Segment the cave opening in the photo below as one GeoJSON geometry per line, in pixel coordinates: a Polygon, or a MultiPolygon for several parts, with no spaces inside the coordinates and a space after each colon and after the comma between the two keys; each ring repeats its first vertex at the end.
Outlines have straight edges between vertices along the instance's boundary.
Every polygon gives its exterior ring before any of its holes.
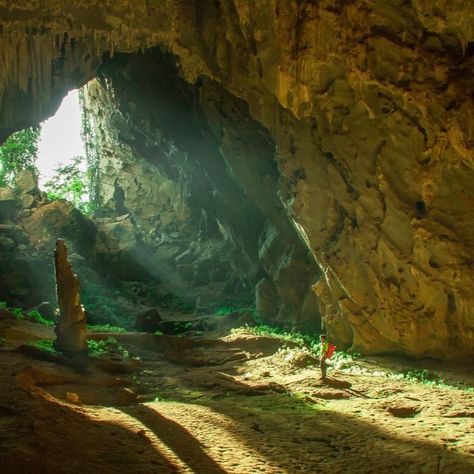
{"type": "Polygon", "coordinates": [[[51,117],[69,90],[82,88],[87,182],[65,163],[60,178],[72,172],[75,191],[86,192],[88,201],[44,191],[29,171],[14,182],[0,183],[0,413],[0,462],[6,473],[67,472],[403,472],[472,472],[472,400],[474,199],[472,91],[472,9],[469,2],[290,2],[249,2],[245,0],[90,2],[19,2],[0,0],[0,139],[51,117]],[[59,340],[52,251],[58,236],[66,241],[73,270],[78,273],[82,295],[63,299],[74,306],[83,325],[63,325],[79,332],[83,344],[71,351],[59,340]],[[326,375],[324,368],[332,344],[337,346],[326,375]],[[323,324],[330,345],[317,337],[323,324]],[[90,324],[87,329],[79,303],[83,303],[90,324]]]}
{"type": "MultiPolygon", "coordinates": [[[[275,162],[275,145],[268,132],[252,118],[245,102],[227,92],[216,82],[203,78],[191,86],[180,77],[175,56],[156,48],[139,53],[115,55],[104,59],[94,78],[77,91],[70,92],[55,116],[43,124],[37,164],[41,178],[37,189],[19,191],[37,195],[35,204],[21,211],[37,259],[46,259],[57,237],[65,238],[73,253],[81,283],[86,313],[91,324],[105,324],[150,330],[181,331],[185,324],[162,324],[161,319],[178,313],[205,314],[237,312],[249,323],[258,314],[257,320],[294,331],[319,333],[321,324],[312,286],[320,276],[319,270],[285,211],[278,194],[278,186],[283,178],[275,162]],[[144,313],[155,315],[156,323],[142,323],[144,313]]],[[[45,278],[33,269],[30,280],[41,279],[41,284],[29,283],[28,305],[54,300],[52,278],[45,278]]],[[[2,296],[16,304],[21,300],[6,279],[2,296]]],[[[16,266],[13,259],[8,268],[16,266]]]]}

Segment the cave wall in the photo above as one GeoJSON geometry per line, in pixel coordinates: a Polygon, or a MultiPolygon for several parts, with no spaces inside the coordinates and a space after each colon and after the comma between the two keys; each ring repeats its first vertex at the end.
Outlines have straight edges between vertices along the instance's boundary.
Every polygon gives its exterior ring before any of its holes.
{"type": "Polygon", "coordinates": [[[287,178],[279,183],[279,198],[325,274],[316,286],[329,335],[340,343],[368,352],[404,353],[412,356],[457,357],[474,353],[473,246],[473,166],[474,112],[472,95],[473,77],[474,4],[465,1],[383,0],[299,2],[287,0],[245,1],[241,0],[197,1],[76,2],[65,7],[62,1],[0,2],[2,69],[0,88],[0,135],[49,115],[66,88],[76,86],[93,76],[103,53],[126,52],[158,45],[178,56],[181,78],[194,85],[203,77],[221,84],[224,90],[247,103],[252,117],[267,129],[276,146],[279,171],[287,178]]]}
{"type": "Polygon", "coordinates": [[[268,288],[267,292],[257,292],[258,313],[263,320],[303,330],[319,329],[318,305],[310,286],[320,277],[318,267],[290,221],[277,194],[280,175],[274,158],[275,146],[267,131],[251,117],[246,103],[225,91],[219,83],[205,79],[192,86],[179,77],[175,57],[156,48],[143,54],[120,54],[103,62],[94,81],[85,88],[86,104],[94,120],[99,159],[98,192],[102,215],[113,216],[128,214],[134,220],[140,238],[149,249],[147,261],[150,272],[174,292],[196,301],[201,310],[225,304],[252,304],[255,299],[255,288],[268,288]],[[123,197],[118,204],[117,193],[123,197]]]}

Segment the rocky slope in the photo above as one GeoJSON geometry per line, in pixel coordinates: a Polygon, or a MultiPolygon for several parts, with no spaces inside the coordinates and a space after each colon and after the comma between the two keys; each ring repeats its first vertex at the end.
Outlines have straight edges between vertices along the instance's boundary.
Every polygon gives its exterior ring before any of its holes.
{"type": "MultiPolygon", "coordinates": [[[[1,24],[0,135],[49,115],[67,88],[79,85],[95,75],[103,53],[128,52],[157,45],[172,52],[178,60],[180,75],[190,86],[218,82],[223,92],[246,102],[251,117],[266,129],[275,147],[279,172],[285,177],[278,184],[278,197],[325,275],[315,286],[329,334],[340,344],[369,352],[395,352],[413,356],[454,357],[474,354],[473,245],[473,153],[474,121],[471,92],[473,83],[474,7],[471,2],[365,0],[360,2],[267,0],[259,3],[244,0],[200,1],[169,0],[165,2],[75,2],[67,7],[60,0],[17,2],[0,1],[1,24]]],[[[230,133],[224,139],[236,149],[242,142],[230,133]]]]}

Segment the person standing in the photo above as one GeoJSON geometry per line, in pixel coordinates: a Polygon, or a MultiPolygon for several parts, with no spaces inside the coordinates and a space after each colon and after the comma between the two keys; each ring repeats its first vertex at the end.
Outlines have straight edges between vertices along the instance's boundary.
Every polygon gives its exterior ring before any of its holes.
{"type": "Polygon", "coordinates": [[[324,381],[326,379],[327,367],[327,360],[331,357],[334,352],[336,347],[328,341],[326,335],[322,334],[320,337],[320,354],[319,352],[320,360],[321,377],[324,381]]]}

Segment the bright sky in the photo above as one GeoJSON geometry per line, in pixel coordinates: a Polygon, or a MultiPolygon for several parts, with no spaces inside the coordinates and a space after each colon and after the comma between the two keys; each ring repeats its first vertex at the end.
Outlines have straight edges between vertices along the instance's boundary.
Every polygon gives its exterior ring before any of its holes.
{"type": "Polygon", "coordinates": [[[81,127],[81,116],[78,89],[70,92],[64,99],[56,115],[43,122],[37,163],[40,174],[39,181],[40,187],[52,177],[54,169],[58,163],[66,164],[75,156],[85,156],[84,146],[80,135],[81,127]]]}

